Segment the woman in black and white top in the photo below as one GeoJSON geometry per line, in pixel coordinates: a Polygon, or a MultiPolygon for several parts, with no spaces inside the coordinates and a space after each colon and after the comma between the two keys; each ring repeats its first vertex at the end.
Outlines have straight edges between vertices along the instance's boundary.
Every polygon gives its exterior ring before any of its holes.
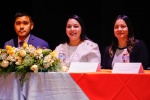
{"type": "Polygon", "coordinates": [[[114,34],[113,36],[111,45],[107,47],[106,48],[103,55],[102,62],[102,68],[105,69],[112,69],[114,63],[119,62],[123,62],[122,58],[124,49],[128,49],[127,50],[129,54],[129,58],[130,62],[141,62],[145,70],[146,69],[147,69],[149,63],[147,62],[149,61],[148,52],[147,48],[144,42],[145,41],[139,40],[134,38],[134,33],[132,25],[130,20],[128,16],[124,15],[118,15],[115,21],[114,26],[114,34]]]}

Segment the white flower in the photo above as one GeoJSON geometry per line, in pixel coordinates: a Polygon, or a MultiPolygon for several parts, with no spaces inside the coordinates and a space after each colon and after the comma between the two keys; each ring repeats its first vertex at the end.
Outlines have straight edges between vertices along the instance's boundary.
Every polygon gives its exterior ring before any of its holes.
{"type": "Polygon", "coordinates": [[[62,66],[62,71],[67,72],[68,71],[68,67],[66,66],[62,66]]]}
{"type": "Polygon", "coordinates": [[[4,68],[8,67],[9,63],[7,60],[3,60],[1,64],[2,67],[4,68]]]}
{"type": "Polygon", "coordinates": [[[37,65],[33,65],[29,68],[33,71],[35,72],[33,73],[38,73],[38,66],[37,65]]]}
{"type": "Polygon", "coordinates": [[[52,60],[52,56],[50,54],[44,57],[44,61],[43,62],[44,68],[47,68],[51,66],[54,61],[52,60]]]}
{"type": "Polygon", "coordinates": [[[26,55],[26,51],[24,50],[20,50],[20,56],[23,57],[26,55]]]}
{"type": "Polygon", "coordinates": [[[7,58],[7,60],[12,61],[12,62],[16,61],[16,55],[14,53],[13,55],[9,55],[7,58]]]}
{"type": "Polygon", "coordinates": [[[7,54],[6,53],[2,53],[1,55],[0,53],[0,60],[3,60],[7,58],[7,54]]]}
{"type": "Polygon", "coordinates": [[[42,49],[37,49],[36,52],[36,53],[39,57],[42,53],[42,49]]]}

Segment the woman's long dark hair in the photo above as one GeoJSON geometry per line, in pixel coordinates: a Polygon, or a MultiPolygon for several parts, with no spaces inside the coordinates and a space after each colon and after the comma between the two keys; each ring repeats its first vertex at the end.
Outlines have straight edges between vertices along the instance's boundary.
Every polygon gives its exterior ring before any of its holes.
{"type": "MultiPolygon", "coordinates": [[[[127,49],[129,53],[131,53],[134,45],[137,41],[134,37],[134,32],[133,27],[131,21],[129,17],[125,15],[118,15],[114,23],[114,26],[116,21],[116,20],[121,19],[123,19],[125,22],[128,28],[128,32],[127,45],[127,49]]],[[[111,57],[113,57],[115,53],[117,48],[118,48],[118,40],[113,34],[112,39],[112,43],[109,49],[109,53],[111,57]]]]}

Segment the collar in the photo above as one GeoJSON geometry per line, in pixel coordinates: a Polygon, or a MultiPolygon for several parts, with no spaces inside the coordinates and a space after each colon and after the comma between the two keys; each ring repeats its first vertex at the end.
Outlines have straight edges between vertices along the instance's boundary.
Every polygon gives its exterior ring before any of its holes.
{"type": "MultiPolygon", "coordinates": [[[[24,40],[24,42],[28,43],[28,42],[30,35],[29,33],[28,37],[24,40]]],[[[18,44],[21,40],[22,42],[22,40],[19,39],[19,36],[18,39],[18,44]]]]}

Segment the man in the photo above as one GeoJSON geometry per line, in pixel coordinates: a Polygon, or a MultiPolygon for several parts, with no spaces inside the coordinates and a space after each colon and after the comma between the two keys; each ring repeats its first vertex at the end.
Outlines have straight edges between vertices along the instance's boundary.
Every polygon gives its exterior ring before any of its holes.
{"type": "Polygon", "coordinates": [[[4,48],[6,48],[6,45],[14,46],[15,47],[20,47],[21,45],[22,44],[18,44],[22,41],[27,43],[37,48],[39,47],[44,48],[48,48],[49,50],[49,46],[48,42],[47,42],[44,40],[35,36],[32,33],[31,35],[31,30],[32,30],[34,26],[34,21],[33,23],[31,16],[27,13],[23,12],[19,12],[15,14],[14,25],[14,29],[17,35],[17,37],[15,37],[12,39],[4,43],[4,48]]]}

